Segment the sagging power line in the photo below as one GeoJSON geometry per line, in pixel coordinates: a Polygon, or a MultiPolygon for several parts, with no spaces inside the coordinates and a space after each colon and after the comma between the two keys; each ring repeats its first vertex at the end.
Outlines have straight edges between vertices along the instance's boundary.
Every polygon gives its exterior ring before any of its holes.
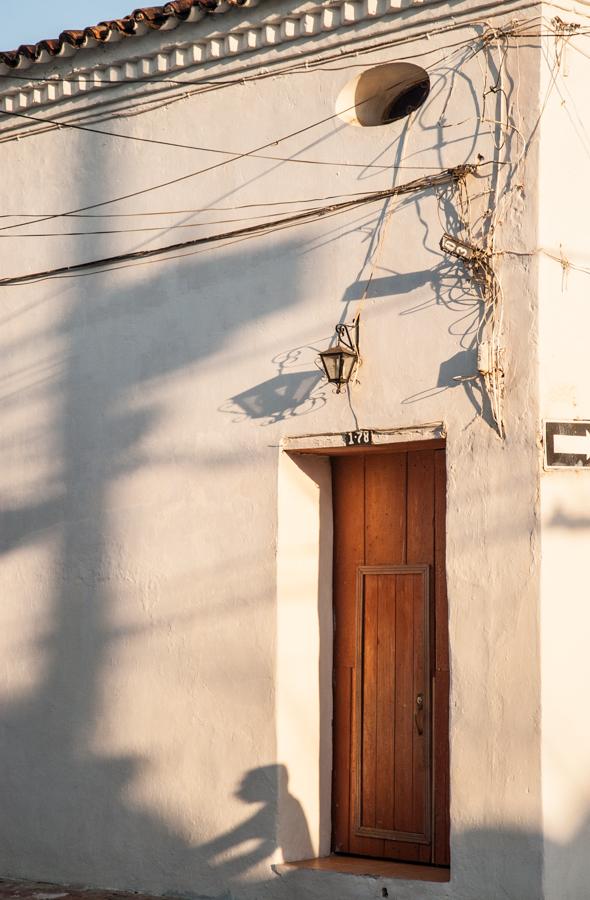
{"type": "Polygon", "coordinates": [[[0,287],[11,286],[62,275],[71,274],[94,268],[135,260],[142,260],[181,250],[233,239],[268,234],[276,230],[344,212],[359,206],[384,200],[392,197],[424,190],[463,180],[469,174],[473,174],[475,167],[462,165],[451,169],[442,170],[438,174],[423,177],[402,185],[318,209],[302,211],[283,218],[226,232],[209,235],[152,249],[133,251],[101,259],[93,260],[29,274],[0,279],[0,287]]]}

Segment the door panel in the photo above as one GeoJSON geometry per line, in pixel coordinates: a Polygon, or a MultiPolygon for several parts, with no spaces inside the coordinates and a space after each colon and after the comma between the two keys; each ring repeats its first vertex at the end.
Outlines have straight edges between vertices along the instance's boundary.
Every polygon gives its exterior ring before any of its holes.
{"type": "Polygon", "coordinates": [[[448,865],[448,649],[444,560],[445,480],[444,450],[417,450],[402,452],[333,457],[334,547],[334,695],[333,849],[338,852],[448,865]]]}
{"type": "Polygon", "coordinates": [[[350,813],[350,780],[352,744],[351,739],[351,713],[353,705],[353,666],[334,667],[333,733],[339,738],[333,741],[332,817],[332,846],[335,851],[345,852],[349,851],[350,813]]]}
{"type": "Polygon", "coordinates": [[[428,664],[428,567],[359,567],[357,606],[358,610],[357,683],[357,719],[353,723],[353,731],[358,741],[358,755],[360,759],[357,815],[355,829],[356,835],[428,844],[430,840],[429,787],[429,735],[428,720],[430,675],[428,664]]]}
{"type": "Polygon", "coordinates": [[[368,565],[393,565],[405,563],[406,554],[406,454],[380,454],[371,458],[370,464],[365,467],[365,493],[366,541],[364,563],[368,565]]]}

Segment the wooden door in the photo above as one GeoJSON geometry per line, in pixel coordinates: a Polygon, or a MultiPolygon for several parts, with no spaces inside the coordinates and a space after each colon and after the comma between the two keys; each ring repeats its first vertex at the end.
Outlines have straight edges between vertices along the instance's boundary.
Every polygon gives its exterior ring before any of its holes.
{"type": "Polygon", "coordinates": [[[445,572],[445,449],[421,449],[404,452],[354,454],[333,458],[334,543],[334,602],[335,624],[334,665],[333,851],[342,853],[448,865],[448,635],[445,572]]]}

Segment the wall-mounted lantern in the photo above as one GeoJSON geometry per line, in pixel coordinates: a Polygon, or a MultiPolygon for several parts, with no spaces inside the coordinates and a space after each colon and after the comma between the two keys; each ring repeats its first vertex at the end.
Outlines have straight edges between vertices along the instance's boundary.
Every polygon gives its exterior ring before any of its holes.
{"type": "Polygon", "coordinates": [[[319,354],[328,382],[337,386],[337,393],[339,393],[344,385],[348,384],[354,375],[360,362],[359,347],[359,321],[358,316],[352,324],[337,324],[335,328],[337,343],[333,346],[319,354]]]}

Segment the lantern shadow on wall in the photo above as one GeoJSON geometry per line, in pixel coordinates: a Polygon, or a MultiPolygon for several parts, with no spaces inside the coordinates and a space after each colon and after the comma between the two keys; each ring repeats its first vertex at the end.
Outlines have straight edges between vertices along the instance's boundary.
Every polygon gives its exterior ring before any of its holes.
{"type": "Polygon", "coordinates": [[[303,416],[322,407],[326,402],[324,377],[319,367],[294,371],[294,367],[300,365],[300,359],[305,349],[313,350],[314,356],[317,352],[314,348],[300,347],[281,354],[273,359],[279,370],[275,376],[235,395],[220,407],[220,411],[234,415],[234,422],[240,422],[247,418],[260,421],[261,425],[270,425],[290,417],[303,416]]]}

